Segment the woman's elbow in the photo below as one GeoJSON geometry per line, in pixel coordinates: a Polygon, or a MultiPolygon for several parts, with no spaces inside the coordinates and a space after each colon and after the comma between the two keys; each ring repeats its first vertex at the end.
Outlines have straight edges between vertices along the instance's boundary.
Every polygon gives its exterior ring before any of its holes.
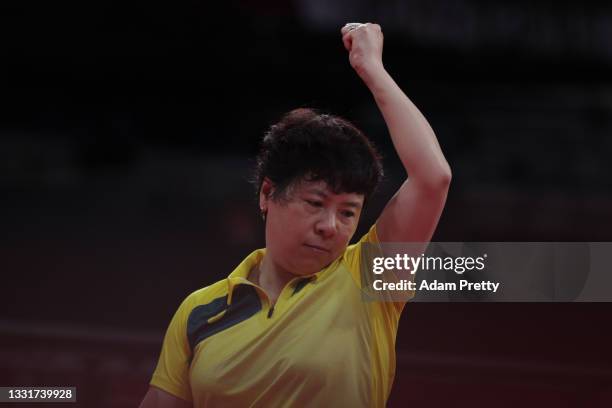
{"type": "Polygon", "coordinates": [[[431,193],[445,193],[448,191],[452,178],[452,173],[449,166],[447,166],[441,170],[429,175],[426,179],[418,179],[416,180],[422,189],[431,193]]]}
{"type": "Polygon", "coordinates": [[[437,184],[442,187],[447,189],[450,185],[452,178],[452,172],[449,165],[447,164],[444,169],[438,177],[438,179],[437,184]]]}

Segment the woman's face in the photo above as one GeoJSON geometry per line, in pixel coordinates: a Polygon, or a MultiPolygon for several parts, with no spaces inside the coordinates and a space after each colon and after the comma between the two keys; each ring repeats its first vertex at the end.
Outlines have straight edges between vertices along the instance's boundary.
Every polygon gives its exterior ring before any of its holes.
{"type": "Polygon", "coordinates": [[[356,193],[346,193],[336,194],[322,181],[305,181],[297,182],[289,186],[283,197],[274,199],[270,198],[275,188],[267,178],[263,183],[260,195],[260,208],[266,212],[266,256],[270,256],[275,265],[294,275],[301,276],[316,273],[331,263],[343,253],[356,229],[365,197],[356,193]]]}

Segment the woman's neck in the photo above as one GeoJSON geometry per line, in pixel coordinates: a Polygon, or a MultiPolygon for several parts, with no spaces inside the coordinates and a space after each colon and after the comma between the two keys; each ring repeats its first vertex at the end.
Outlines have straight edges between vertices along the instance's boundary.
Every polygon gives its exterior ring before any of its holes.
{"type": "Polygon", "coordinates": [[[261,287],[266,293],[273,304],[275,303],[282,290],[291,279],[296,277],[292,274],[273,262],[269,256],[265,256],[256,268],[252,282],[261,287]]]}

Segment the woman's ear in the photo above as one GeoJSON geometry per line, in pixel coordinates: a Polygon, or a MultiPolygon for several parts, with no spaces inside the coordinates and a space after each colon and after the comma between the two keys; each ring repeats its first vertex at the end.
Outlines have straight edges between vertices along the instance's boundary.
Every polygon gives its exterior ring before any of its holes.
{"type": "Polygon", "coordinates": [[[260,212],[265,220],[265,215],[267,214],[269,201],[272,199],[272,195],[274,191],[274,186],[272,182],[269,178],[265,177],[262,182],[260,190],[259,199],[260,212]]]}

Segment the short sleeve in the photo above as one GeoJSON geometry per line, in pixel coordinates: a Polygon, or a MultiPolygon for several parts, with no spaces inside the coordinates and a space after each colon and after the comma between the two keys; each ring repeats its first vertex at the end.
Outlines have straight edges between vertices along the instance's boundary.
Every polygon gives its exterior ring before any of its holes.
{"type": "MultiPolygon", "coordinates": [[[[344,260],[354,280],[363,291],[363,288],[372,284],[373,275],[366,265],[370,265],[374,257],[384,256],[378,237],[376,224],[374,224],[362,238],[355,244],[348,247],[345,253],[344,260]]],[[[399,320],[400,315],[406,302],[402,301],[387,300],[385,301],[379,301],[380,306],[392,306],[386,308],[393,318],[399,320]]]]}
{"type": "Polygon", "coordinates": [[[189,368],[191,356],[191,352],[187,337],[187,321],[190,310],[190,298],[188,297],[181,304],[172,319],[166,332],[157,366],[153,374],[150,385],[165,391],[184,400],[191,401],[192,399],[191,389],[189,381],[189,368]]]}
{"type": "Polygon", "coordinates": [[[379,244],[376,228],[376,224],[373,224],[366,234],[355,244],[347,247],[344,257],[346,263],[351,272],[358,281],[359,277],[362,260],[362,252],[364,245],[371,244],[367,247],[377,248],[379,244]]]}

